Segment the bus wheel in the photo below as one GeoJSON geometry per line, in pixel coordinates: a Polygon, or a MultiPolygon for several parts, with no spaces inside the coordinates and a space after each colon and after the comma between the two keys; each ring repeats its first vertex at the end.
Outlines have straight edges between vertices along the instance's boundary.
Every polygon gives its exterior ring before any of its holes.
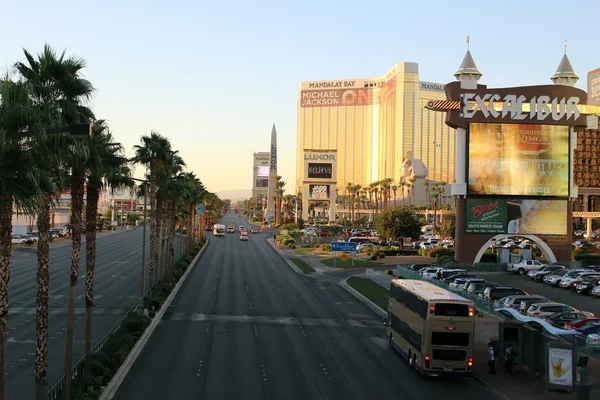
{"type": "Polygon", "coordinates": [[[417,369],[417,360],[416,355],[413,355],[412,365],[414,369],[417,369]]]}
{"type": "Polygon", "coordinates": [[[389,340],[389,345],[392,346],[393,344],[393,334],[390,333],[389,340]]]}
{"type": "Polygon", "coordinates": [[[411,367],[412,365],[413,359],[412,354],[412,350],[409,349],[408,356],[407,355],[408,361],[408,363],[411,367]]]}

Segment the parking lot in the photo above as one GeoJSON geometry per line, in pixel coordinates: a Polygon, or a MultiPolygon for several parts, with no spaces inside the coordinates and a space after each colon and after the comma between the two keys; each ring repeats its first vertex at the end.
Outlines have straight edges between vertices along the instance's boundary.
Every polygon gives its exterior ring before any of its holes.
{"type": "Polygon", "coordinates": [[[543,296],[553,301],[566,304],[584,311],[592,312],[595,316],[600,316],[600,297],[585,295],[581,295],[570,289],[564,289],[559,287],[547,285],[542,282],[537,282],[532,280],[526,276],[522,276],[507,272],[480,272],[475,274],[489,282],[510,286],[521,289],[531,294],[543,296]]]}

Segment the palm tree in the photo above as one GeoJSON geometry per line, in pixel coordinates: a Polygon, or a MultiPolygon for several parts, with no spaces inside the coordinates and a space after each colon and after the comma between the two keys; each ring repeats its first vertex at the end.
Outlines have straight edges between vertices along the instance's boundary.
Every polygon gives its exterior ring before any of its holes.
{"type": "MultiPolygon", "coordinates": [[[[9,305],[8,296],[10,273],[12,218],[14,206],[26,210],[34,210],[39,192],[40,181],[39,170],[36,165],[36,160],[30,135],[35,132],[39,133],[43,128],[45,121],[41,117],[39,110],[32,102],[30,94],[30,86],[22,82],[13,82],[7,78],[0,81],[0,172],[0,239],[0,399],[6,399],[6,342],[9,305]]],[[[36,373],[36,385],[38,381],[36,373]]]]}
{"type": "Polygon", "coordinates": [[[352,199],[353,198],[353,194],[352,190],[353,188],[353,184],[352,182],[348,182],[345,188],[348,194],[349,214],[349,219],[352,224],[353,219],[354,221],[353,215],[354,207],[352,199]]]}
{"type": "Polygon", "coordinates": [[[96,252],[96,238],[98,202],[101,189],[108,186],[113,188],[125,185],[130,186],[132,183],[129,177],[130,172],[127,166],[127,160],[123,155],[123,149],[121,144],[113,142],[113,138],[104,120],[96,120],[92,127],[92,134],[87,142],[90,150],[89,158],[86,162],[86,169],[88,174],[86,220],[86,269],[85,292],[86,320],[85,345],[86,351],[86,373],[91,375],[92,359],[92,309],[94,305],[94,287],[96,252]]]}
{"type": "Polygon", "coordinates": [[[394,195],[394,201],[393,205],[396,206],[397,204],[397,195],[398,185],[394,184],[395,185],[391,185],[391,189],[394,195]]]}
{"type": "Polygon", "coordinates": [[[282,210],[281,208],[283,195],[285,190],[284,187],[286,185],[286,181],[282,181],[282,176],[275,176],[275,192],[276,196],[275,201],[275,223],[280,226],[281,222],[281,218],[282,210]]]}
{"type": "MultiPolygon", "coordinates": [[[[23,51],[27,62],[19,62],[15,64],[15,69],[31,89],[31,97],[33,104],[50,117],[48,122],[63,126],[73,123],[86,122],[94,116],[90,109],[83,104],[92,97],[94,89],[89,81],[81,76],[81,71],[86,65],[83,59],[74,56],[66,58],[64,50],[59,57],[49,45],[45,45],[43,51],[36,58],[26,50],[23,51]]],[[[71,382],[72,339],[73,335],[75,297],[78,272],[81,238],[81,217],[83,205],[83,185],[85,180],[81,163],[86,155],[86,148],[84,143],[72,141],[70,145],[69,165],[61,163],[62,169],[71,169],[72,222],[73,236],[72,259],[70,281],[70,296],[67,331],[67,343],[65,355],[65,373],[67,377],[65,388],[66,395],[70,398],[71,382]]],[[[48,255],[47,234],[41,231],[49,229],[49,216],[46,212],[49,202],[49,191],[43,196],[40,206],[41,215],[37,217],[41,236],[38,242],[38,313],[36,329],[36,398],[41,398],[46,379],[47,307],[47,292],[47,274],[43,271],[47,270],[48,255]]],[[[45,179],[47,190],[51,179],[45,179]]],[[[44,166],[45,169],[53,166],[44,166]]]]}
{"type": "MultiPolygon", "coordinates": [[[[150,183],[149,187],[150,197],[150,254],[148,271],[150,282],[150,288],[154,288],[155,274],[155,268],[158,251],[158,229],[157,218],[158,214],[157,203],[157,174],[163,169],[165,161],[171,151],[171,146],[169,140],[161,135],[157,131],[152,131],[150,135],[141,137],[142,145],[135,145],[135,155],[131,160],[132,162],[145,165],[150,171],[150,183]]],[[[151,295],[154,292],[150,291],[151,295]]]]}

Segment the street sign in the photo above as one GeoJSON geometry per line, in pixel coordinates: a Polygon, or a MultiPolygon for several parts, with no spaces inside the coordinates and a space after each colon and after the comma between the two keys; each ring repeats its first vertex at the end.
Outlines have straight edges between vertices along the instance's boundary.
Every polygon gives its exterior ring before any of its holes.
{"type": "Polygon", "coordinates": [[[343,260],[341,261],[346,261],[348,258],[348,254],[344,252],[340,255],[340,258],[343,260]]]}
{"type": "Polygon", "coordinates": [[[374,269],[372,268],[366,268],[366,275],[369,276],[374,276],[374,269]]]}
{"type": "Polygon", "coordinates": [[[331,242],[331,252],[348,252],[352,253],[356,252],[357,244],[356,242],[331,242]]]}
{"type": "Polygon", "coordinates": [[[198,203],[198,209],[197,207],[198,215],[203,215],[204,213],[204,205],[200,203],[199,205],[198,203]]]}

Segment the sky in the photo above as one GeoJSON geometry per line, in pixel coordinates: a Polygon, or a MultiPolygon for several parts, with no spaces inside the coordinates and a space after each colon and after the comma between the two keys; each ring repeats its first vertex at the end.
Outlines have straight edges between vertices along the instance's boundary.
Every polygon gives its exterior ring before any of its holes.
{"type": "Polygon", "coordinates": [[[107,120],[117,141],[121,142],[130,156],[142,136],[156,130],[168,138],[187,164],[211,192],[252,189],[252,152],[268,151],[272,124],[276,124],[278,135],[278,172],[292,192],[295,182],[297,99],[300,81],[378,77],[398,62],[418,62],[421,80],[444,83],[451,81],[467,49],[466,36],[470,36],[470,50],[483,76],[480,83],[495,87],[549,84],[564,52],[564,41],[568,39],[567,54],[580,79],[577,86],[585,90],[587,72],[600,67],[594,16],[600,12],[600,3],[596,0],[569,3],[553,0],[542,2],[513,1],[459,3],[441,0],[414,2],[375,0],[368,2],[329,0],[278,1],[256,0],[205,1],[105,0],[101,1],[33,0],[26,2],[0,0],[4,34],[0,44],[0,70],[6,71],[23,58],[23,48],[37,55],[48,42],[55,50],[82,57],[88,62],[84,74],[97,89],[91,106],[97,117],[107,120]]]}

